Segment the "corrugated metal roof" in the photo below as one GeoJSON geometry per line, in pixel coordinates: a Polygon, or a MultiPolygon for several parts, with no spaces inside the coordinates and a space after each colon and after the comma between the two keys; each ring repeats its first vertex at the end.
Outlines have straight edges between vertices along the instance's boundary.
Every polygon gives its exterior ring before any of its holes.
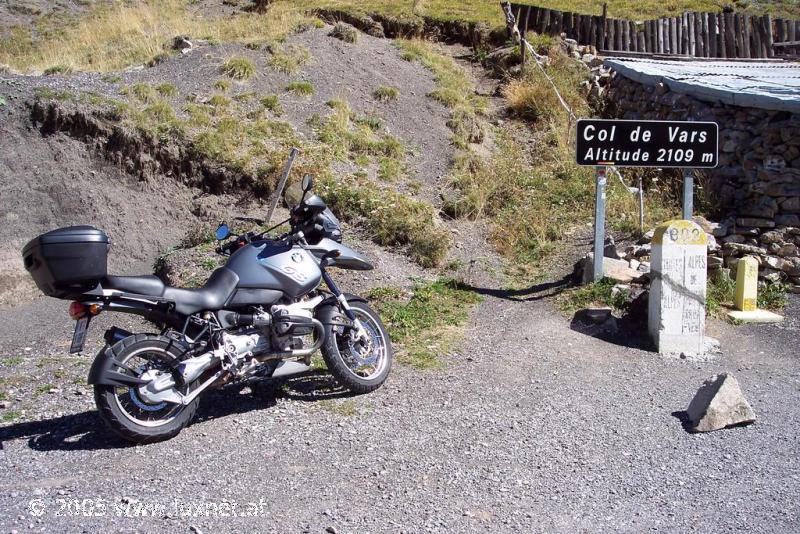
{"type": "Polygon", "coordinates": [[[768,62],[745,62],[710,60],[706,61],[678,61],[636,58],[609,58],[603,63],[625,77],[643,84],[652,85],[662,82],[671,90],[677,93],[689,95],[705,101],[720,102],[740,106],[800,113],[800,63],[768,62]]]}

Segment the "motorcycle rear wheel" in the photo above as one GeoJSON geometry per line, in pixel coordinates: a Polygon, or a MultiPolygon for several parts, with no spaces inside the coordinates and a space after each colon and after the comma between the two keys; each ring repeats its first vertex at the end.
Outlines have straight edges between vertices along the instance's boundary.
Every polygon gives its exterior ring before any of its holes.
{"type": "MultiPolygon", "coordinates": [[[[112,431],[126,440],[140,444],[157,442],[172,438],[190,423],[198,407],[199,397],[187,405],[180,405],[164,402],[155,404],[148,402],[139,395],[135,387],[124,386],[94,385],[95,402],[101,418],[112,431]]],[[[149,371],[162,371],[168,369],[172,363],[180,358],[183,351],[175,342],[165,337],[147,334],[138,334],[124,339],[112,346],[103,357],[112,357],[124,366],[119,368],[119,372],[138,377],[149,371]]],[[[188,387],[180,391],[186,395],[188,387]]]]}

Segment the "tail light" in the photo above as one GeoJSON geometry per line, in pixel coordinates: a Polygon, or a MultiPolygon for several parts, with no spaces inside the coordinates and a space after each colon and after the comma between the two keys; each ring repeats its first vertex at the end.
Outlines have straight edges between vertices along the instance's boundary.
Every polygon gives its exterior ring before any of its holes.
{"type": "Polygon", "coordinates": [[[89,312],[88,308],[85,304],[75,301],[70,304],[69,311],[69,315],[73,320],[77,320],[85,316],[89,312]]]}
{"type": "Polygon", "coordinates": [[[76,301],[75,301],[70,304],[69,311],[69,315],[73,320],[77,320],[88,315],[98,315],[102,309],[100,305],[95,303],[89,305],[76,301]]]}

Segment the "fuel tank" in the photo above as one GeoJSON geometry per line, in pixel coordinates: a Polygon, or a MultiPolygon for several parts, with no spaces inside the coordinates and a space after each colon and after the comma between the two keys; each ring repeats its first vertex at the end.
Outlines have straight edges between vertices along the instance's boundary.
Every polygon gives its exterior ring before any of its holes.
{"type": "Polygon", "coordinates": [[[321,272],[317,263],[311,255],[302,248],[279,244],[271,241],[258,241],[249,244],[236,251],[227,262],[226,267],[234,271],[239,277],[238,288],[251,288],[279,290],[290,298],[299,298],[316,288],[321,280],[321,272]]]}

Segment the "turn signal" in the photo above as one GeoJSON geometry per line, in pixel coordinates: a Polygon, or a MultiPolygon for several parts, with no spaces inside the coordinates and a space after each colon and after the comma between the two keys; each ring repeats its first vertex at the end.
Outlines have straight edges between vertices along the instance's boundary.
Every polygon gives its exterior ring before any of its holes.
{"type": "Polygon", "coordinates": [[[70,316],[73,320],[77,320],[85,316],[89,311],[89,307],[82,303],[75,301],[70,304],[69,311],[70,316]]]}

